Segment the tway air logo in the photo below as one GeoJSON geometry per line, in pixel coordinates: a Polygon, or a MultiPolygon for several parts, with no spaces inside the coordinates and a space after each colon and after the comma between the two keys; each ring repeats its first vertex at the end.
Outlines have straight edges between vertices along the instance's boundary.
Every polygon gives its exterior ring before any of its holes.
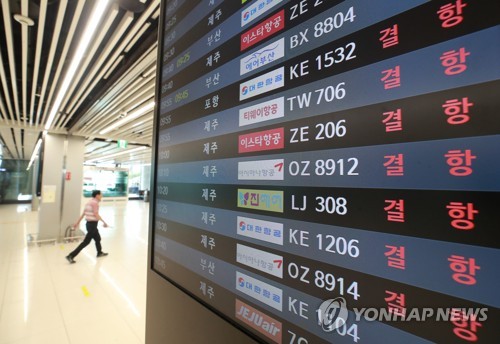
{"type": "Polygon", "coordinates": [[[283,224],[279,223],[238,216],[237,221],[238,229],[237,234],[243,236],[267,242],[279,245],[283,245],[283,224]]]}
{"type": "Polygon", "coordinates": [[[237,299],[235,301],[235,318],[239,320],[248,326],[262,334],[272,340],[273,342],[281,344],[282,342],[282,323],[267,315],[241,301],[237,299]]]}
{"type": "Polygon", "coordinates": [[[249,72],[260,68],[270,63],[278,60],[284,57],[285,53],[285,48],[284,37],[240,59],[240,75],[243,75],[249,72]]]}
{"type": "Polygon", "coordinates": [[[280,311],[282,311],[282,303],[283,295],[282,289],[273,286],[269,284],[257,279],[237,271],[236,274],[236,289],[241,292],[263,303],[280,311]]]}
{"type": "Polygon", "coordinates": [[[243,27],[249,23],[262,15],[275,6],[284,0],[260,0],[244,9],[241,13],[241,27],[243,27]]]}
{"type": "Polygon", "coordinates": [[[284,86],[284,66],[277,69],[264,74],[240,84],[240,101],[262,94],[266,93],[272,90],[280,88],[284,86]]]}
{"type": "Polygon", "coordinates": [[[239,127],[244,126],[275,119],[280,118],[285,116],[284,105],[284,97],[281,97],[274,99],[257,104],[246,107],[239,110],[239,127]]]}
{"type": "Polygon", "coordinates": [[[278,255],[267,252],[243,245],[237,243],[237,255],[236,259],[238,263],[248,266],[265,273],[281,278],[283,278],[283,257],[278,255]]]}

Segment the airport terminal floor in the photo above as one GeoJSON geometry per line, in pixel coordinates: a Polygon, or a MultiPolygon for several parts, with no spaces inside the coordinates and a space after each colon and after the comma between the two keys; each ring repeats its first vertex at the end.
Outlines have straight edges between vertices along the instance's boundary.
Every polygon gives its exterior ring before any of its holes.
{"type": "MultiPolygon", "coordinates": [[[[37,232],[38,212],[31,212],[31,205],[0,205],[0,344],[67,344],[109,343],[132,344],[144,343],[146,294],[147,250],[149,203],[140,201],[118,202],[101,202],[100,215],[109,223],[110,228],[99,227],[102,239],[103,251],[109,252],[109,256],[97,258],[93,242],[75,258],[77,264],[69,264],[64,257],[79,243],[33,246],[27,245],[27,234],[37,232]]],[[[85,228],[84,220],[80,228],[85,228]]]]}

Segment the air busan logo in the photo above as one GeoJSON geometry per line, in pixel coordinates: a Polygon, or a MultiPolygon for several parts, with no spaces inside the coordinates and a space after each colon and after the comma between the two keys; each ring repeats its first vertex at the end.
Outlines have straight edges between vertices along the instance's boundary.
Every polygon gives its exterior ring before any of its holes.
{"type": "Polygon", "coordinates": [[[268,64],[278,60],[284,57],[285,53],[285,43],[284,38],[282,38],[240,59],[240,75],[243,75],[247,73],[262,67],[268,64]]]}

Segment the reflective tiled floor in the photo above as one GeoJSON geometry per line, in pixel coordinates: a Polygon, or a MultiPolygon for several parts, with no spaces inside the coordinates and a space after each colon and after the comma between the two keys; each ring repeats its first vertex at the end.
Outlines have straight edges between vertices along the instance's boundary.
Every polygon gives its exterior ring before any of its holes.
{"type": "Polygon", "coordinates": [[[36,233],[38,213],[30,210],[30,206],[0,205],[0,344],[43,343],[59,344],[144,343],[148,222],[148,204],[141,201],[130,201],[126,203],[101,203],[101,216],[113,227],[107,228],[100,227],[103,249],[109,256],[96,259],[93,242],[82,251],[75,259],[78,263],[70,265],[64,258],[78,243],[35,246],[26,246],[27,233],[36,233]]]}

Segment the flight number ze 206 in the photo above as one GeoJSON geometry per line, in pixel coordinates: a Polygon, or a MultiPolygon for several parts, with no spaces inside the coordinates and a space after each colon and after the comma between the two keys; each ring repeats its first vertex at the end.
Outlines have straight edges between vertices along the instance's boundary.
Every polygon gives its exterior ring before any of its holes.
{"type": "Polygon", "coordinates": [[[303,177],[309,176],[313,173],[314,176],[331,176],[335,175],[344,176],[344,175],[351,176],[356,176],[360,174],[356,171],[358,164],[358,159],[353,157],[354,158],[342,159],[327,159],[325,160],[321,159],[317,160],[312,164],[310,160],[300,161],[291,161],[289,164],[289,174],[292,176],[299,176],[303,177]]]}
{"type": "MultiPolygon", "coordinates": [[[[324,123],[319,123],[315,126],[316,132],[314,136],[314,140],[318,141],[320,140],[338,138],[344,137],[347,133],[347,129],[345,125],[346,120],[343,119],[336,122],[331,121],[324,123]]],[[[304,127],[292,128],[290,130],[291,135],[290,142],[291,143],[307,142],[310,140],[309,135],[310,126],[302,126],[304,127]]]]}
{"type": "Polygon", "coordinates": [[[290,21],[295,19],[308,12],[309,10],[309,3],[313,4],[313,8],[314,8],[321,5],[328,1],[322,0],[310,0],[312,1],[305,0],[301,0],[299,3],[294,5],[290,7],[291,13],[290,17],[290,21]]]}

